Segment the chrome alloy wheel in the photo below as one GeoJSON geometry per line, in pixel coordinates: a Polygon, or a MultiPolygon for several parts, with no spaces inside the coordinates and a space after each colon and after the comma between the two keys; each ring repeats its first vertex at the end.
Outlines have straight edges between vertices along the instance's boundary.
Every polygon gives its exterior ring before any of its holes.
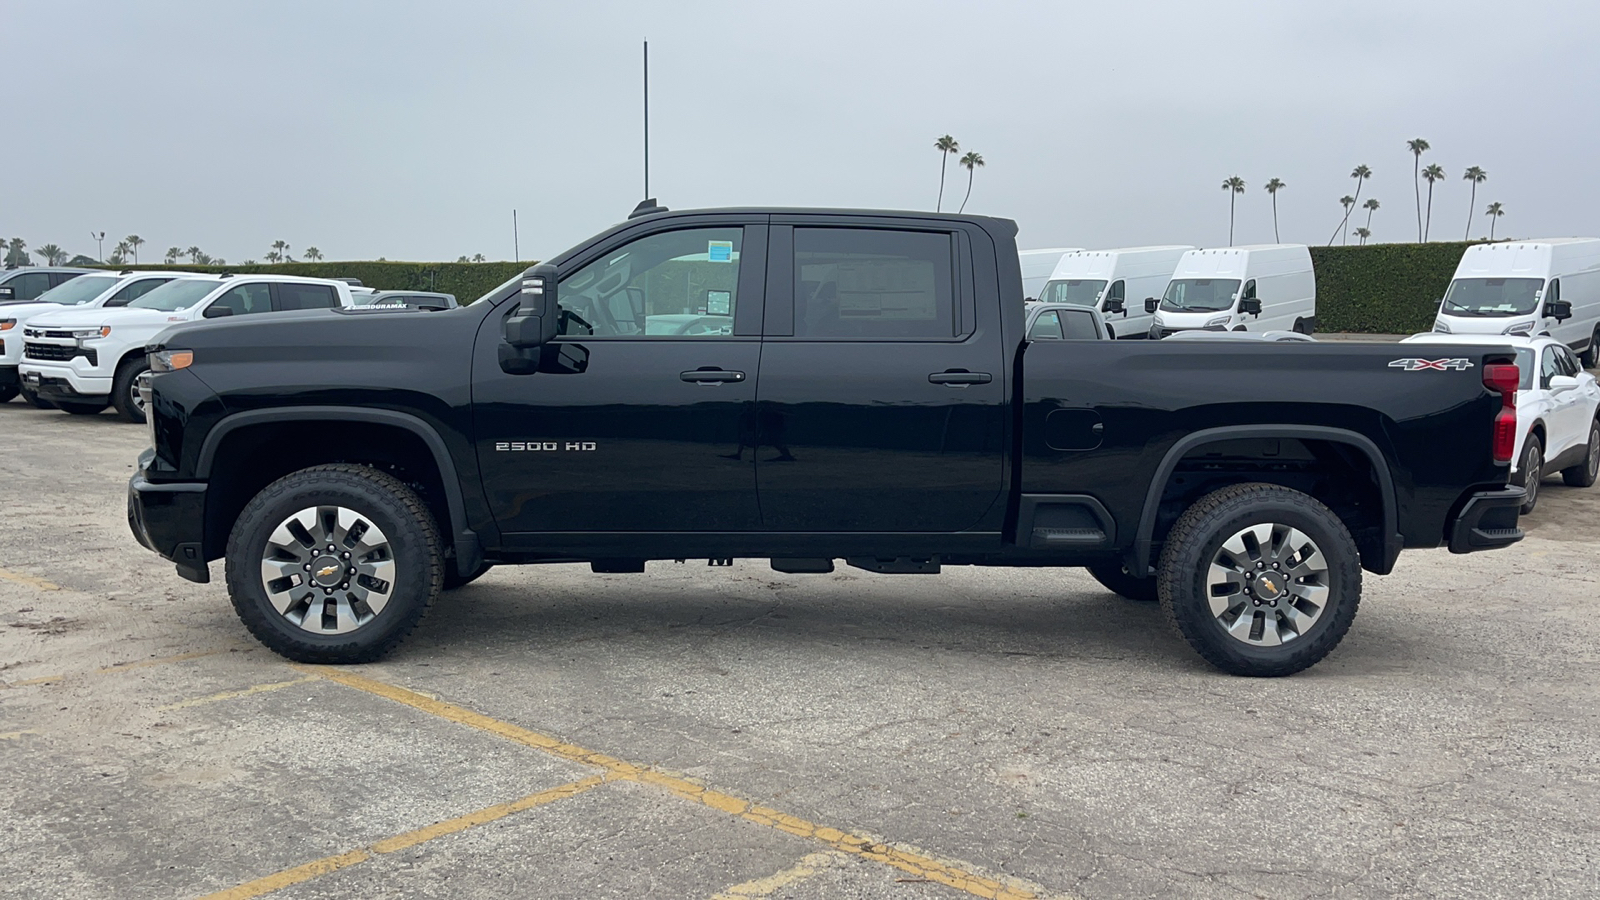
{"type": "Polygon", "coordinates": [[[1252,647],[1276,647],[1306,634],[1321,617],[1328,603],[1330,590],[1327,558],[1308,535],[1292,527],[1276,523],[1262,523],[1242,529],[1225,541],[1214,557],[1207,574],[1207,597],[1212,614],[1228,635],[1252,647]]]}
{"type": "Polygon", "coordinates": [[[364,626],[382,612],[392,595],[396,567],[387,536],[372,521],[345,507],[319,506],[302,509],[282,521],[269,537],[261,562],[261,579],[270,603],[284,618],[305,631],[320,634],[346,634],[364,626]]]}

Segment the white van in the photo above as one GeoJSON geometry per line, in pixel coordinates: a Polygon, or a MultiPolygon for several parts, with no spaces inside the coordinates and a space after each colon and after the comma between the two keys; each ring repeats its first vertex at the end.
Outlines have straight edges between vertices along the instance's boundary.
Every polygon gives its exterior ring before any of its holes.
{"type": "Polygon", "coordinates": [[[1152,316],[1144,310],[1143,298],[1163,293],[1184,253],[1196,248],[1175,245],[1101,250],[1085,250],[1064,254],[1038,297],[1040,301],[1091,307],[1101,312],[1113,337],[1119,339],[1141,339],[1148,336],[1152,316]]]}
{"type": "Polygon", "coordinates": [[[1054,248],[1046,249],[1019,251],[1018,255],[1021,266],[1025,298],[1029,300],[1037,299],[1044,286],[1051,276],[1061,258],[1066,254],[1079,251],[1083,248],[1054,248]]]}
{"type": "Polygon", "coordinates": [[[1315,281],[1309,251],[1305,245],[1278,244],[1192,250],[1184,254],[1160,299],[1146,298],[1145,309],[1154,314],[1149,336],[1157,339],[1182,330],[1242,331],[1293,331],[1306,335],[1316,331],[1315,281]]]}
{"type": "Polygon", "coordinates": [[[1596,341],[1600,339],[1600,238],[1560,238],[1472,245],[1465,250],[1440,307],[1433,331],[1449,334],[1549,335],[1581,353],[1584,366],[1593,368],[1597,361],[1596,341]]]}

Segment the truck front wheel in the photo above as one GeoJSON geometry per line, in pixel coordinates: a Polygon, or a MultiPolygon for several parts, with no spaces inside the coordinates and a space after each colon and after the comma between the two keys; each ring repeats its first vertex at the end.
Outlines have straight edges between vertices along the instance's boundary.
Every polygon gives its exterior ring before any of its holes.
{"type": "Polygon", "coordinates": [[[1361,573],[1357,549],[1345,525],[1325,505],[1303,493],[1272,484],[1250,483],[1226,487],[1205,495],[1181,515],[1166,540],[1157,574],[1161,605],[1170,622],[1197,652],[1216,667],[1231,674],[1262,677],[1286,676],[1310,667],[1331,652],[1347,633],[1360,603],[1361,573]]]}
{"type": "Polygon", "coordinates": [[[413,490],[389,474],[357,464],[321,465],[295,472],[268,485],[246,506],[233,527],[226,553],[226,581],[230,597],[242,621],[263,644],[288,659],[310,663],[341,664],[373,661],[392,651],[415,627],[442,589],[444,561],[437,529],[429,510],[413,490]]]}

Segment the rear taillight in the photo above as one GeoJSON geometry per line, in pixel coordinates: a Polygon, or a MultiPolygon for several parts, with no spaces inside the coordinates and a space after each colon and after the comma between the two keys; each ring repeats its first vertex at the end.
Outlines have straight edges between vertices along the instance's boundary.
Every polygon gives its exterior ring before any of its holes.
{"type": "Polygon", "coordinates": [[[1489,364],[1483,368],[1483,382],[1486,387],[1501,394],[1502,406],[1494,419],[1493,434],[1493,456],[1496,462],[1508,463],[1512,460],[1517,434],[1516,395],[1521,380],[1518,368],[1513,364],[1489,364]]]}

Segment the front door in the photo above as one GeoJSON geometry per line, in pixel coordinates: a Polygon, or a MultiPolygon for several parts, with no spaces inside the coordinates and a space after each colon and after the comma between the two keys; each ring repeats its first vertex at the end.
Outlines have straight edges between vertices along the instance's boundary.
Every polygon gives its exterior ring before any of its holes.
{"type": "Polygon", "coordinates": [[[758,397],[757,477],[764,530],[780,532],[955,532],[978,527],[1003,496],[1005,370],[996,309],[974,306],[970,257],[960,251],[966,237],[946,224],[925,227],[774,226],[769,255],[768,301],[758,397]]]}
{"type": "Polygon", "coordinates": [[[595,532],[710,532],[755,530],[758,526],[753,453],[744,446],[752,430],[760,351],[762,252],[747,257],[743,247],[751,239],[764,248],[765,226],[754,222],[713,227],[669,227],[607,245],[559,275],[560,337],[546,348],[539,372],[508,375],[496,361],[501,326],[514,307],[509,301],[480,334],[474,365],[473,401],[478,454],[486,495],[501,531],[515,544],[537,545],[536,534],[595,532]]]}

